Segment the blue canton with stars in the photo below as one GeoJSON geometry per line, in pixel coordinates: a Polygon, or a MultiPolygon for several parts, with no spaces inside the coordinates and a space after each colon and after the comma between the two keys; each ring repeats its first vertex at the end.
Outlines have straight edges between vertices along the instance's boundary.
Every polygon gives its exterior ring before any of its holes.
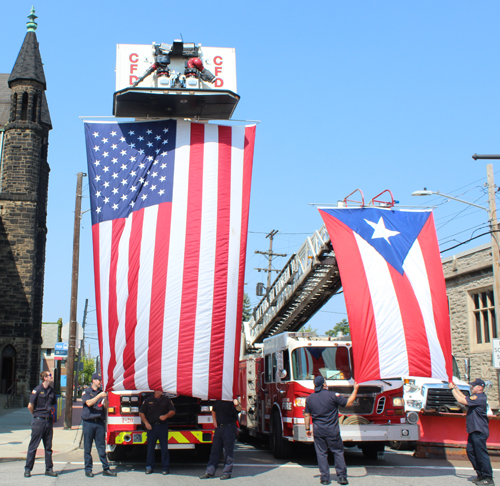
{"type": "Polygon", "coordinates": [[[110,123],[85,123],[85,127],[91,204],[92,224],[119,218],[126,218],[130,213],[150,206],[172,201],[173,179],[175,159],[176,120],[165,120],[156,122],[110,123]]]}
{"type": "Polygon", "coordinates": [[[380,255],[402,275],[404,274],[403,265],[407,255],[429,217],[431,213],[430,211],[397,211],[374,208],[357,208],[351,209],[321,208],[321,210],[339,220],[350,228],[380,253],[380,255]]]}

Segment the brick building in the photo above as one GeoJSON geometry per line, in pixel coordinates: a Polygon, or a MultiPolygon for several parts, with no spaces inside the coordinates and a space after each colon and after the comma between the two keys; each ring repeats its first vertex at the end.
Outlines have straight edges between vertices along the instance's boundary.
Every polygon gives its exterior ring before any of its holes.
{"type": "Polygon", "coordinates": [[[46,82],[36,35],[36,18],[33,8],[27,26],[28,30],[11,74],[0,74],[0,379],[1,391],[5,392],[16,381],[18,393],[26,397],[30,390],[39,383],[42,311],[46,234],[46,220],[49,166],[47,162],[48,136],[52,126],[45,94],[46,82]]]}
{"type": "Polygon", "coordinates": [[[484,244],[442,260],[450,311],[453,352],[457,360],[462,377],[465,373],[465,357],[470,360],[469,378],[479,378],[492,381],[492,387],[488,393],[488,400],[492,409],[499,409],[499,386],[500,370],[493,369],[492,362],[492,339],[499,338],[500,328],[495,317],[493,294],[493,273],[491,244],[484,244]]]}

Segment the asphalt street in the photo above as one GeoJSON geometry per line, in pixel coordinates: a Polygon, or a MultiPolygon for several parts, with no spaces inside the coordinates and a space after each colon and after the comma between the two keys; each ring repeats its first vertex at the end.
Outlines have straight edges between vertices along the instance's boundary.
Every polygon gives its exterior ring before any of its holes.
{"type": "MultiPolygon", "coordinates": [[[[58,478],[45,477],[43,460],[38,459],[30,479],[23,478],[24,461],[0,462],[0,484],[5,485],[13,485],[34,483],[38,486],[89,483],[95,486],[116,482],[123,486],[132,486],[152,484],[203,485],[217,484],[217,478],[202,481],[197,477],[205,472],[205,462],[200,460],[194,451],[171,451],[171,468],[169,476],[162,476],[160,464],[154,474],[146,476],[144,472],[145,455],[143,450],[130,450],[123,460],[112,465],[118,474],[117,478],[103,477],[101,465],[94,450],[94,469],[95,477],[91,479],[84,477],[83,453],[81,449],[56,456],[54,469],[60,474],[58,478]]],[[[351,485],[368,486],[396,485],[401,486],[419,485],[440,486],[470,485],[470,480],[475,476],[469,462],[464,460],[422,459],[414,458],[411,452],[386,450],[385,460],[366,460],[359,451],[346,449],[349,481],[351,485]]],[[[267,448],[251,443],[237,443],[234,468],[231,483],[264,485],[269,486],[288,484],[300,485],[319,484],[319,477],[314,450],[310,447],[301,447],[290,461],[281,461],[274,458],[267,448]]],[[[500,463],[493,462],[495,480],[500,484],[500,463]]],[[[336,480],[335,471],[332,466],[332,485],[336,480]]],[[[220,467],[215,476],[221,476],[220,467]]]]}

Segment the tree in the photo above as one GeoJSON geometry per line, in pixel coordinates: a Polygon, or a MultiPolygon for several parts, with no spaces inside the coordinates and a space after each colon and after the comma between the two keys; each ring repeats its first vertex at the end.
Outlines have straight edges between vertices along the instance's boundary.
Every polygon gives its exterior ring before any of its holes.
{"type": "Polygon", "coordinates": [[[89,386],[92,382],[92,375],[95,371],[96,368],[95,363],[95,359],[84,356],[83,359],[83,370],[82,374],[83,382],[85,386],[89,386]]]}
{"type": "Polygon", "coordinates": [[[243,308],[242,321],[245,322],[249,321],[252,315],[251,308],[250,300],[248,295],[246,292],[244,293],[243,308]]]}
{"type": "Polygon", "coordinates": [[[305,325],[301,328],[300,328],[299,332],[312,332],[317,333],[318,330],[314,328],[314,329],[312,328],[310,324],[306,324],[308,325],[305,325]]]}
{"type": "Polygon", "coordinates": [[[333,337],[337,336],[338,332],[340,331],[345,335],[349,335],[350,333],[349,325],[348,320],[344,318],[334,326],[332,330],[326,331],[326,335],[333,337]]]}
{"type": "Polygon", "coordinates": [[[62,341],[61,334],[62,336],[62,331],[63,323],[62,318],[59,318],[57,322],[58,328],[58,342],[60,342],[62,341]]]}

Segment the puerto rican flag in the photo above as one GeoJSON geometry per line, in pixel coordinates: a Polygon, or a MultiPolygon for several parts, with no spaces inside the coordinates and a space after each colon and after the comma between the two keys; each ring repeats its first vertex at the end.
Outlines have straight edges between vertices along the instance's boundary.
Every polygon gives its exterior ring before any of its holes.
{"type": "Polygon", "coordinates": [[[230,400],[234,397],[239,355],[243,299],[244,272],[255,126],[227,126],[171,120],[149,122],[113,123],[85,123],[92,221],[97,318],[104,390],[162,390],[170,393],[202,398],[230,400]]]}
{"type": "Polygon", "coordinates": [[[361,382],[378,379],[413,376],[431,377],[447,381],[452,379],[451,333],[446,289],[432,211],[409,211],[375,208],[321,208],[320,212],[330,236],[341,276],[353,345],[355,375],[356,381],[361,382]]]}

